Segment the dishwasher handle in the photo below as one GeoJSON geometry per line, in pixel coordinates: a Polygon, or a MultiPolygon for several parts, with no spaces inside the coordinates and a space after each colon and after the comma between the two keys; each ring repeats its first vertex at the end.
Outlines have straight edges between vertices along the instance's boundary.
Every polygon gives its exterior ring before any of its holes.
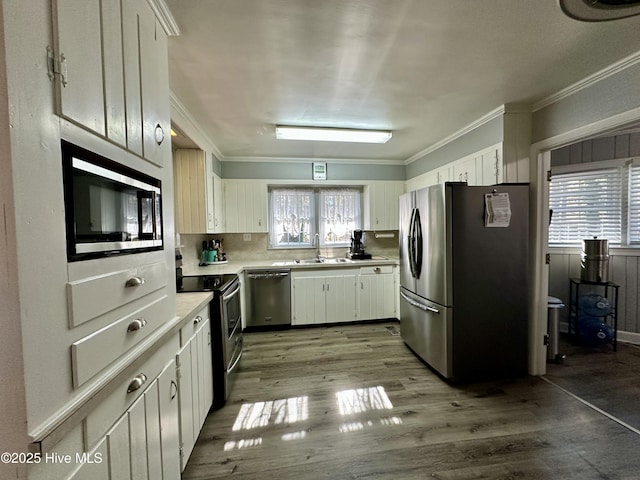
{"type": "Polygon", "coordinates": [[[289,271],[282,271],[278,272],[250,272],[247,274],[249,279],[274,279],[286,277],[289,275],[289,271]]]}

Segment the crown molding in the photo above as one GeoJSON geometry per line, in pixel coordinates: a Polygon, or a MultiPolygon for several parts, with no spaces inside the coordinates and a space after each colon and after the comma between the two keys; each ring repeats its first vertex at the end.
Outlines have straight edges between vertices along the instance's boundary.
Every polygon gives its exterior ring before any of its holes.
{"type": "Polygon", "coordinates": [[[254,157],[240,156],[227,156],[219,160],[226,162],[241,162],[264,163],[300,163],[323,162],[331,164],[364,164],[371,165],[375,164],[380,165],[404,165],[404,160],[380,159],[364,159],[342,158],[299,157],[268,157],[258,156],[254,157]]]}
{"type": "Polygon", "coordinates": [[[506,113],[516,113],[510,111],[509,106],[503,105],[486,114],[474,122],[466,126],[445,138],[417,153],[405,160],[404,164],[408,165],[421,158],[437,150],[470,132],[498,117],[506,113]]]}
{"type": "Polygon", "coordinates": [[[169,94],[171,113],[171,120],[175,122],[200,148],[211,152],[218,160],[222,161],[224,156],[216,145],[200,126],[171,89],[169,94]]]}
{"type": "Polygon", "coordinates": [[[560,101],[580,91],[593,85],[626,69],[640,63],[640,51],[639,51],[583,79],[533,104],[532,111],[534,112],[560,101]]]}
{"type": "Polygon", "coordinates": [[[147,0],[147,2],[153,11],[165,32],[168,36],[179,36],[181,32],[178,25],[164,0],[147,0]]]}

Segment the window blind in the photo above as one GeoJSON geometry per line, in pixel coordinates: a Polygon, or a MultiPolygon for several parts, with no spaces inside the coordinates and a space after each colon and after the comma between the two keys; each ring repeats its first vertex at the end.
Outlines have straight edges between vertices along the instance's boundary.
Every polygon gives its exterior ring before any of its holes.
{"type": "Polygon", "coordinates": [[[628,226],[629,244],[640,244],[640,166],[633,165],[630,169],[629,174],[629,191],[628,195],[629,201],[628,226]]]}
{"type": "Polygon", "coordinates": [[[622,215],[621,168],[608,168],[581,172],[553,175],[550,186],[550,195],[549,199],[550,207],[553,211],[552,219],[549,229],[549,243],[553,245],[582,245],[582,240],[595,237],[609,240],[609,244],[620,244],[622,235],[622,215]]]}

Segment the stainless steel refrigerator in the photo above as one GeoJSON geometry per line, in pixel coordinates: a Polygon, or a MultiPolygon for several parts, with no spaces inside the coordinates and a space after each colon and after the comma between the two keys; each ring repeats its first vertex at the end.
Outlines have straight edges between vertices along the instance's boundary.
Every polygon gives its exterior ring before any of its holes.
{"type": "Polygon", "coordinates": [[[405,194],[400,197],[400,324],[401,336],[410,349],[441,375],[454,382],[495,379],[526,374],[528,357],[529,230],[529,184],[504,184],[493,186],[469,186],[465,183],[445,183],[405,194]]]}

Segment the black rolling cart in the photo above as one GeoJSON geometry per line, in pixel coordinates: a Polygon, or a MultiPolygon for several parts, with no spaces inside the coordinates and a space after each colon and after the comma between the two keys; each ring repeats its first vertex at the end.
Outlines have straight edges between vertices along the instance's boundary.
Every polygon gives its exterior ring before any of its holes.
{"type": "Polygon", "coordinates": [[[609,282],[592,282],[574,278],[570,278],[570,285],[569,333],[580,337],[581,319],[585,319],[588,316],[597,318],[608,327],[611,329],[612,337],[610,341],[613,347],[613,351],[617,351],[617,323],[618,301],[618,293],[619,285],[609,282]],[[597,308],[593,308],[593,312],[587,313],[587,306],[581,304],[580,298],[585,295],[599,295],[608,301],[607,308],[602,308],[599,312],[597,308]]]}

